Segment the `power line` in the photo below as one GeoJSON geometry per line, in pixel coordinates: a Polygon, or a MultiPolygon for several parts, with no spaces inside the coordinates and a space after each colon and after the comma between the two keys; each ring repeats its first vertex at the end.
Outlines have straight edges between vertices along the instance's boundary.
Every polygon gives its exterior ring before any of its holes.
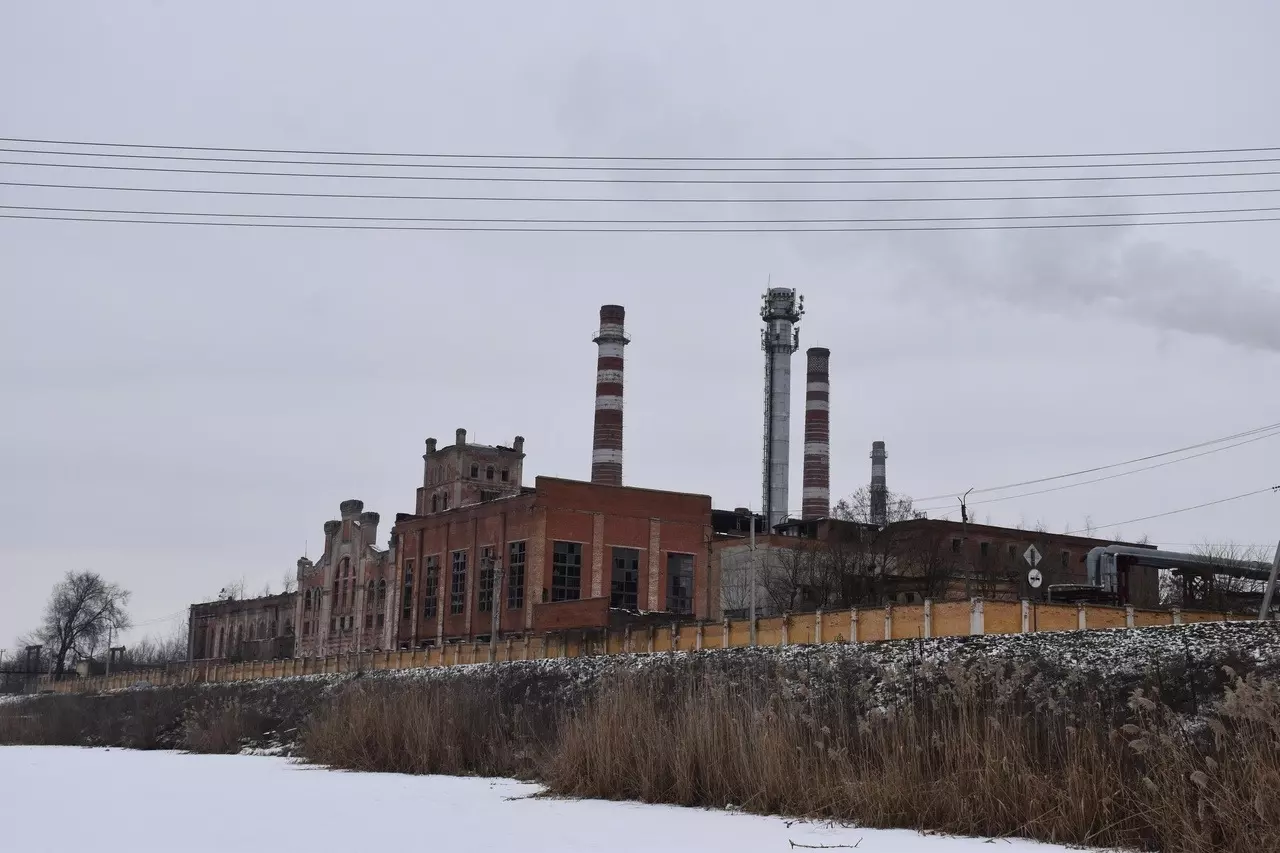
{"type": "MultiPolygon", "coordinates": [[[[976,501],[968,501],[965,505],[970,506],[1001,502],[1060,491],[1080,486],[1102,482],[1187,461],[1220,452],[1280,435],[1280,429],[1231,444],[1214,448],[1191,455],[1101,477],[1030,492],[976,501]]],[[[921,511],[932,511],[949,508],[949,504],[930,507],[914,507],[921,511]]]]}
{"type": "Polygon", "coordinates": [[[0,181],[0,186],[130,192],[271,197],[329,198],[380,200],[519,202],[540,203],[609,203],[628,204],[651,203],[673,204],[678,203],[714,204],[863,203],[962,202],[990,202],[1153,198],[1270,193],[1280,192],[1280,187],[1125,193],[1050,194],[1044,195],[990,196],[865,197],[861,198],[761,198],[685,197],[649,198],[571,197],[416,195],[234,190],[197,188],[135,187],[8,181],[0,181]]]}
{"type": "Polygon", "coordinates": [[[253,170],[201,169],[170,167],[59,163],[0,160],[0,165],[70,169],[240,176],[292,177],[347,179],[436,181],[441,182],[636,184],[673,185],[764,185],[925,184],[1022,183],[1139,180],[1173,180],[1234,177],[1256,177],[1280,175],[1280,170],[1151,175],[927,178],[923,179],[865,178],[781,179],[647,178],[577,177],[509,177],[466,175],[445,176],[437,175],[368,174],[300,172],[253,170]]]}
{"type": "MultiPolygon", "coordinates": [[[[1095,525],[1090,529],[1109,528],[1117,528],[1127,525],[1165,517],[1238,500],[1270,492],[1280,492],[1280,485],[1276,485],[1217,500],[1147,516],[1118,522],[1095,525]]],[[[1068,535],[1085,532],[1084,529],[1064,531],[1068,535]]]]}
{"type": "Polygon", "coordinates": [[[24,144],[46,144],[165,150],[336,156],[410,157],[419,158],[578,160],[590,161],[607,160],[682,162],[835,162],[839,161],[860,162],[884,161],[1024,159],[1049,159],[1228,154],[1280,151],[1280,147],[1258,147],[1158,150],[1081,153],[954,155],[872,156],[774,156],[752,157],[728,156],[635,156],[462,153],[421,153],[258,148],[172,145],[0,137],[0,142],[24,144]]]}
{"type": "MultiPolygon", "coordinates": [[[[1126,466],[1181,453],[1280,429],[1280,421],[1238,433],[1217,438],[1191,445],[1124,461],[1052,476],[1017,482],[1000,486],[968,490],[972,493],[981,494],[1060,480],[1126,466]]],[[[922,502],[955,498],[959,496],[958,492],[943,494],[917,499],[922,502]]]]}
{"type": "Polygon", "coordinates": [[[1280,216],[1265,217],[1211,219],[1192,219],[1140,222],[1106,222],[976,225],[908,226],[904,227],[861,226],[777,228],[735,227],[704,228],[686,227],[671,228],[646,226],[641,228],[617,227],[602,228],[556,225],[550,227],[463,225],[380,225],[334,224],[311,222],[242,222],[112,218],[108,217],[49,216],[33,214],[0,214],[0,219],[222,227],[384,231],[513,232],[536,233],[649,233],[653,234],[762,233],[838,233],[1037,230],[1086,228],[1137,227],[1206,224],[1230,224],[1280,221],[1280,216]]]}
{"type": "Polygon", "coordinates": [[[1055,169],[1134,168],[1247,164],[1280,162],[1280,157],[1266,157],[1143,162],[1002,164],[894,166],[704,166],[602,165],[558,165],[514,163],[395,163],[341,160],[316,160],[204,156],[181,154],[156,154],[79,151],[50,151],[0,146],[0,152],[55,156],[232,163],[370,167],[384,168],[512,170],[529,171],[590,171],[659,172],[872,172],[895,171],[915,172],[934,171],[995,171],[1055,169]]]}
{"type": "Polygon", "coordinates": [[[199,211],[168,211],[16,205],[0,205],[0,209],[15,210],[141,216],[190,216],[276,220],[285,219],[334,221],[415,222],[494,224],[621,225],[774,224],[782,225],[793,224],[920,223],[928,222],[1032,220],[1207,215],[1269,212],[1280,212],[1280,207],[1209,209],[1176,211],[966,216],[852,218],[758,219],[562,219],[531,217],[497,218],[431,217],[403,217],[360,215],[269,214],[265,213],[231,213],[199,211]]]}

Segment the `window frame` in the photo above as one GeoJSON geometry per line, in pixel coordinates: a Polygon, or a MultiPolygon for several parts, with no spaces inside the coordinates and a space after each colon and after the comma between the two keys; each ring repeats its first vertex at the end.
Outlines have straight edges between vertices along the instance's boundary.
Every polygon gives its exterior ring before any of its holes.
{"type": "Polygon", "coordinates": [[[581,600],[582,568],[584,543],[558,540],[552,543],[551,602],[572,601],[581,600]]]}
{"type": "Polygon", "coordinates": [[[507,578],[507,591],[506,598],[508,610],[518,610],[523,609],[525,600],[525,582],[527,567],[527,544],[524,539],[508,543],[507,578]]]}
{"type": "Polygon", "coordinates": [[[468,553],[467,549],[460,549],[450,552],[451,557],[450,566],[451,570],[450,579],[450,615],[455,616],[465,613],[466,598],[467,558],[468,553]]]}
{"type": "Polygon", "coordinates": [[[693,615],[695,611],[696,581],[696,555],[688,552],[672,552],[668,551],[666,563],[667,573],[667,590],[666,607],[668,611],[680,615],[693,615]],[[688,579],[687,594],[681,598],[677,598],[676,580],[680,578],[688,579]],[[683,571],[678,574],[674,571],[674,562],[677,558],[683,561],[687,559],[687,574],[683,571]],[[683,608],[675,606],[680,601],[686,602],[683,608]]]}

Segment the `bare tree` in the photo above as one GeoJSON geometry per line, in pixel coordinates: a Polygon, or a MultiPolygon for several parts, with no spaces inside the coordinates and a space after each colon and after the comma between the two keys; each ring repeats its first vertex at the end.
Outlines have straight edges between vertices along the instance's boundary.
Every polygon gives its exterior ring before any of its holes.
{"type": "Polygon", "coordinates": [[[166,634],[150,635],[145,636],[127,648],[124,654],[126,664],[132,666],[153,666],[186,661],[188,647],[188,619],[183,619],[181,623],[166,634]]]}
{"type": "Polygon", "coordinates": [[[297,580],[295,572],[286,570],[281,580],[281,589],[282,593],[292,593],[296,591],[297,587],[297,580]]]}
{"type": "Polygon", "coordinates": [[[130,624],[126,608],[130,593],[116,584],[108,582],[95,572],[69,572],[54,588],[46,608],[43,624],[33,635],[48,650],[55,677],[63,676],[70,655],[88,658],[109,638],[110,633],[127,629],[130,624]]]}
{"type": "Polygon", "coordinates": [[[241,600],[245,598],[245,591],[246,585],[243,577],[237,580],[234,580],[222,587],[217,596],[217,600],[241,600]]]}
{"type": "MultiPolygon", "coordinates": [[[[1160,571],[1159,585],[1160,603],[1164,606],[1181,606],[1206,608],[1222,611],[1239,611],[1256,612],[1258,599],[1266,582],[1222,574],[1213,574],[1211,570],[1192,571],[1190,575],[1175,574],[1172,570],[1160,571]],[[1195,598],[1187,600],[1186,591],[1190,585],[1195,598]]],[[[1233,543],[1206,543],[1193,549],[1196,555],[1220,562],[1223,569],[1231,568],[1234,561],[1270,562],[1271,555],[1266,547],[1240,546],[1233,543]]]]}
{"type": "Polygon", "coordinates": [[[797,540],[795,544],[774,548],[770,567],[761,580],[761,585],[770,604],[776,612],[795,612],[799,610],[813,609],[821,605],[830,592],[825,564],[824,544],[813,540],[797,540]]]}

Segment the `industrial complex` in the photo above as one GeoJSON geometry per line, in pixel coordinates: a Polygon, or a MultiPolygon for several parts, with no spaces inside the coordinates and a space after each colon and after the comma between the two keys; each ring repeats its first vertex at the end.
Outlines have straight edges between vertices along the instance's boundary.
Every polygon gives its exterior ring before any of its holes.
{"type": "Polygon", "coordinates": [[[657,624],[706,623],[844,608],[957,600],[1075,602],[1152,608],[1160,603],[1160,571],[1177,570],[1188,605],[1209,601],[1220,573],[1256,578],[1266,566],[1195,566],[1150,546],[1054,533],[927,518],[888,490],[885,441],[872,441],[864,501],[831,503],[830,350],[806,350],[801,515],[788,513],[791,451],[791,358],[799,349],[803,299],[794,289],[771,287],[762,297],[764,371],[761,509],[714,508],[708,495],[637,488],[624,483],[624,350],[629,343],[623,306],[602,305],[594,339],[597,349],[590,482],[525,473],[525,437],[515,436],[508,445],[476,444],[461,427],[448,447],[427,437],[412,512],[396,512],[387,538],[379,540],[380,515],[354,499],[341,502],[337,518],[323,522],[324,550],[316,560],[298,559],[296,591],[266,597],[203,602],[190,607],[188,657],[191,662],[239,662],[410,650],[561,635],[585,638],[657,624]]]}

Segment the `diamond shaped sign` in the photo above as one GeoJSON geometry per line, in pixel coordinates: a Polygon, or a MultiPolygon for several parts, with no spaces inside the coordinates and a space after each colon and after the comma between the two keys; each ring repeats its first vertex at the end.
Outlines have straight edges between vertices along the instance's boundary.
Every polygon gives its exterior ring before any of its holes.
{"type": "Polygon", "coordinates": [[[1033,544],[1024,552],[1023,557],[1032,568],[1036,567],[1043,557],[1041,555],[1033,544]]]}

